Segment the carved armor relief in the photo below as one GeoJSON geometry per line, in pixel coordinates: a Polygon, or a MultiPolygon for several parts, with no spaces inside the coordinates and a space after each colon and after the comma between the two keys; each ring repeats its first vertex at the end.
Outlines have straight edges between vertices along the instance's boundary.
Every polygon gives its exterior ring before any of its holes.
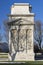
{"type": "Polygon", "coordinates": [[[31,29],[21,29],[19,32],[19,51],[20,49],[23,50],[27,50],[31,49],[31,47],[32,37],[31,39],[32,34],[30,33],[32,33],[31,29]]]}
{"type": "Polygon", "coordinates": [[[25,50],[26,48],[26,30],[24,29],[20,29],[19,34],[19,50],[25,50]]]}
{"type": "Polygon", "coordinates": [[[32,44],[32,36],[31,38],[32,34],[32,30],[30,29],[31,30],[27,30],[27,49],[31,49],[31,44],[32,46],[31,42],[32,44]]]}
{"type": "Polygon", "coordinates": [[[11,38],[13,46],[15,51],[17,51],[17,47],[18,39],[17,30],[16,29],[12,29],[11,32],[11,38]]]}

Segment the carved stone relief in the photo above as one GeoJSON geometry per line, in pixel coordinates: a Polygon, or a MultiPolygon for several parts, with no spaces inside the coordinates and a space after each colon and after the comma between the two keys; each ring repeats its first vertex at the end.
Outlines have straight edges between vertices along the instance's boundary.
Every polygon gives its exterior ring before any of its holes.
{"type": "Polygon", "coordinates": [[[31,33],[32,31],[28,29],[20,29],[17,31],[16,29],[12,29],[11,32],[11,38],[13,45],[15,51],[18,51],[16,50],[22,51],[31,49],[31,44],[32,40],[31,36],[32,34],[31,33]]]}
{"type": "Polygon", "coordinates": [[[25,50],[26,48],[26,30],[24,29],[20,29],[19,34],[19,50],[25,50]]]}
{"type": "Polygon", "coordinates": [[[11,32],[11,40],[15,51],[17,51],[17,47],[18,39],[17,30],[16,29],[12,29],[11,32]]]}
{"type": "Polygon", "coordinates": [[[32,37],[32,30],[30,29],[31,30],[27,30],[27,49],[31,49],[32,37]]]}

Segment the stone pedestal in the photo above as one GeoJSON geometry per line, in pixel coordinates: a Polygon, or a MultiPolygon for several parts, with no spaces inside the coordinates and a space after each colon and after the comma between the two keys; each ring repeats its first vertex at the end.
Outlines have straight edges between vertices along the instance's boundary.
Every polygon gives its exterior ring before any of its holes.
{"type": "Polygon", "coordinates": [[[24,52],[17,52],[16,57],[14,61],[34,61],[34,52],[30,52],[29,54],[29,50],[27,54],[25,50],[24,52]]]}
{"type": "Polygon", "coordinates": [[[12,61],[33,61],[34,59],[34,50],[33,52],[34,48],[34,43],[33,45],[34,39],[34,15],[35,14],[31,13],[30,8],[31,10],[31,5],[24,3],[26,4],[14,4],[11,9],[11,15],[9,15],[9,21],[8,25],[10,25],[9,36],[9,53],[8,57],[9,55],[9,60],[12,61]],[[18,10],[17,11],[17,9],[18,9],[18,10]],[[20,11],[20,12],[19,13],[19,11],[20,11]]]}

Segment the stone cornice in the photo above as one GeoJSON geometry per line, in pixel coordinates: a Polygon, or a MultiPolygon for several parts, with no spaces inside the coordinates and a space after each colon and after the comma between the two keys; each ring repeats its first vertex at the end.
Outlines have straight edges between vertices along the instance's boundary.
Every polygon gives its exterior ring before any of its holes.
{"type": "Polygon", "coordinates": [[[9,14],[6,16],[11,17],[20,17],[18,16],[26,17],[31,16],[35,16],[35,14],[33,13],[29,14],[13,14],[15,15],[9,14]]]}
{"type": "Polygon", "coordinates": [[[15,6],[32,6],[28,3],[14,3],[12,6],[12,7],[15,6]]]}

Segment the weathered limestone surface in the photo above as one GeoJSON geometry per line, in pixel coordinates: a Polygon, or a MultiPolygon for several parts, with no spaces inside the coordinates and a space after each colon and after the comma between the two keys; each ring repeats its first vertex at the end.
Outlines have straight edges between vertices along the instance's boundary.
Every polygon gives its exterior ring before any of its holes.
{"type": "Polygon", "coordinates": [[[11,10],[11,15],[9,15],[9,20],[10,20],[9,24],[10,22],[9,26],[10,24],[9,37],[9,53],[8,57],[9,55],[9,60],[14,61],[33,61],[34,59],[34,50],[33,52],[34,48],[33,50],[34,46],[33,42],[34,40],[34,33],[33,35],[34,31],[34,13],[31,13],[31,5],[26,3],[17,3],[19,4],[15,3],[17,4],[12,5],[11,10]]]}
{"type": "Polygon", "coordinates": [[[28,3],[14,3],[14,5],[12,5],[11,10],[11,14],[14,14],[12,15],[17,14],[21,14],[19,15],[24,14],[29,14],[31,10],[30,7],[31,9],[31,5],[28,3]]]}

